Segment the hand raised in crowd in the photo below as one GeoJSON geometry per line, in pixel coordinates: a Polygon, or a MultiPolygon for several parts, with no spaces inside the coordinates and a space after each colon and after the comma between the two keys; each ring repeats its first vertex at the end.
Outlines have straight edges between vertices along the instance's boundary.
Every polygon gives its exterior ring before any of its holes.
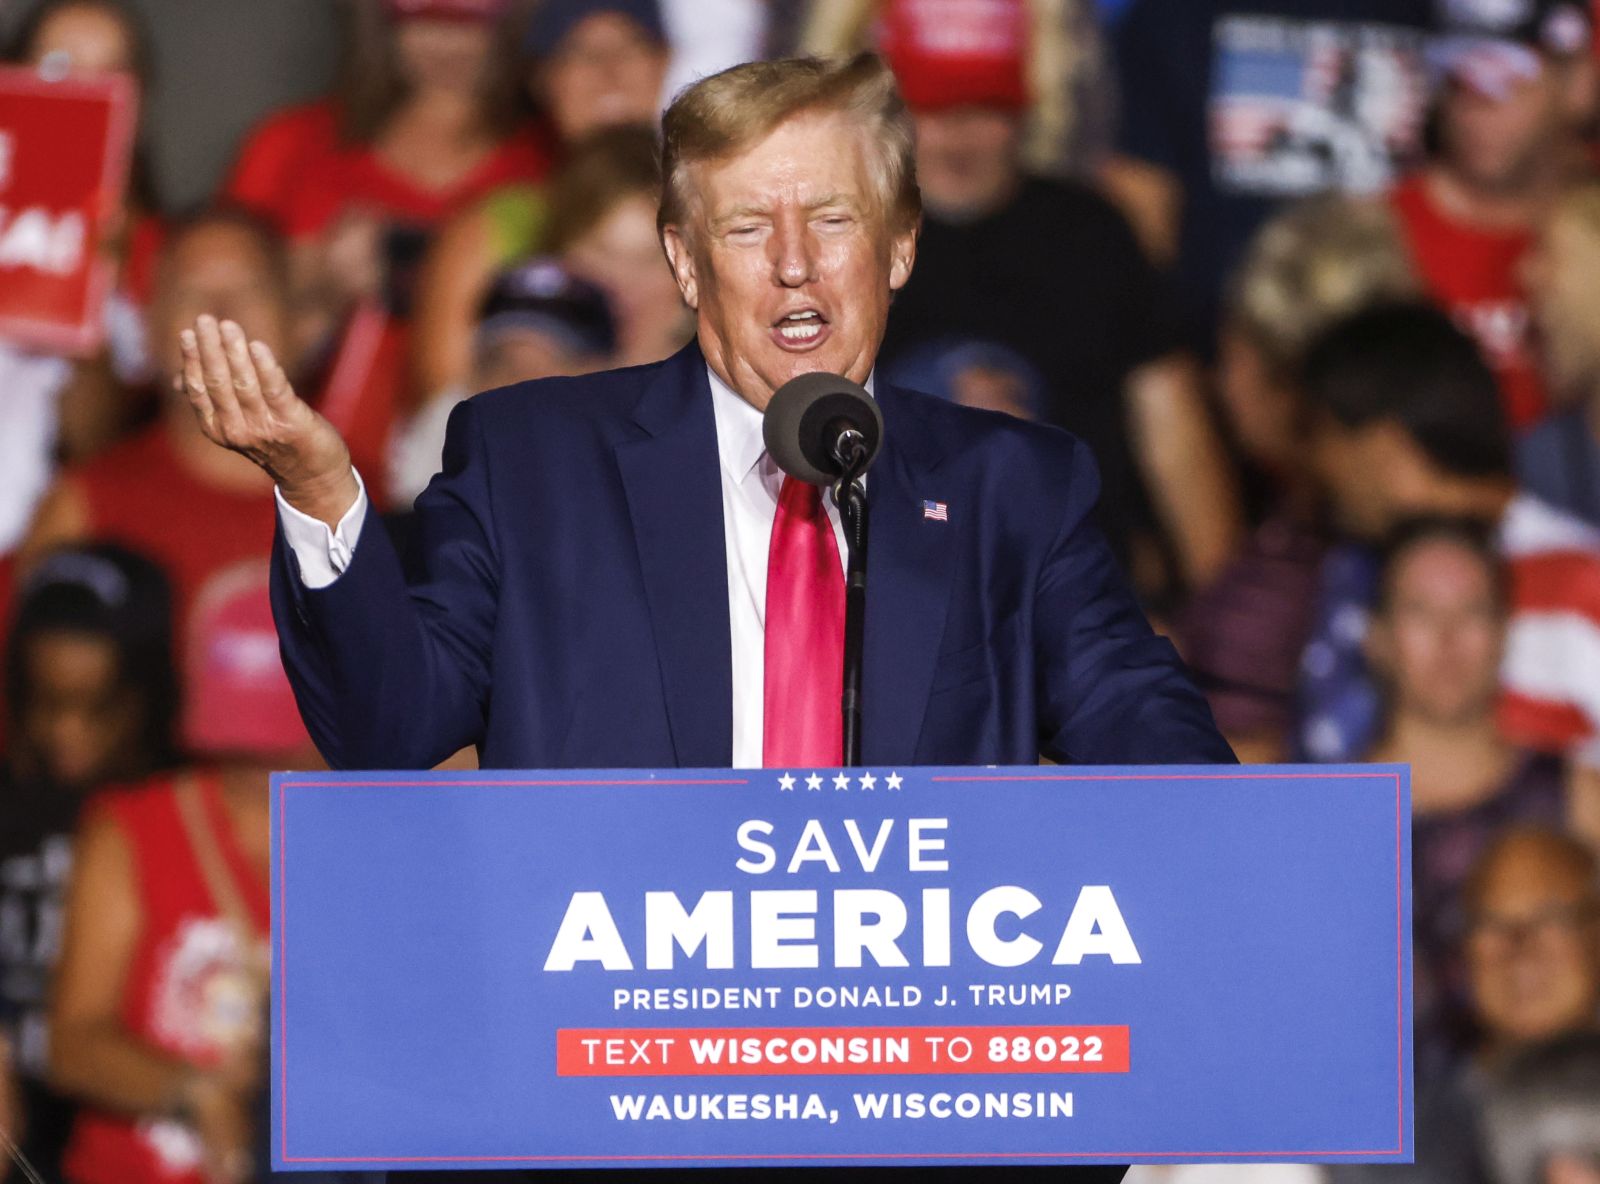
{"type": "Polygon", "coordinates": [[[219,445],[245,455],[272,476],[290,506],[333,527],[357,500],[358,490],[347,446],[331,423],[296,395],[283,369],[266,343],[248,340],[238,324],[203,315],[179,336],[185,366],[182,383],[206,436],[219,445]]]}
{"type": "Polygon", "coordinates": [[[252,1160],[252,1101],[260,1087],[265,1055],[259,1030],[241,1033],[227,1045],[219,1062],[209,1068],[188,1072],[179,1088],[178,1106],[184,1120],[195,1130],[204,1148],[208,1184],[242,1184],[249,1176],[252,1160]]]}
{"type": "Polygon", "coordinates": [[[207,1184],[243,1184],[250,1176],[252,1136],[250,1097],[249,1092],[222,1072],[194,1074],[183,1089],[181,1106],[184,1120],[194,1129],[204,1147],[207,1184]]]}

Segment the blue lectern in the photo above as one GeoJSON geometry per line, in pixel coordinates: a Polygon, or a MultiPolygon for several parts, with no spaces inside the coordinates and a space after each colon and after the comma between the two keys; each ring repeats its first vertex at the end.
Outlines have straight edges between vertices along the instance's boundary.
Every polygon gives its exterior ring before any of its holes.
{"type": "Polygon", "coordinates": [[[274,779],[273,1159],[279,1170],[446,1168],[1411,1160],[1409,785],[1405,768],[860,769],[281,775],[274,779]]]}

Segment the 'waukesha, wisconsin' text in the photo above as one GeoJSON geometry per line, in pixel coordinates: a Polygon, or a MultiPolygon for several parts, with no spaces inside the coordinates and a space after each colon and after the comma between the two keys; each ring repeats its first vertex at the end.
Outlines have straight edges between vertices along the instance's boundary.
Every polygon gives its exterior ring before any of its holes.
{"type": "MultiPolygon", "coordinates": [[[[611,1094],[610,1101],[614,1117],[620,1121],[760,1121],[811,1120],[834,1124],[840,1116],[816,1093],[728,1093],[646,1094],[611,1094]]],[[[1027,1118],[1054,1119],[1074,1117],[1073,1093],[1069,1091],[994,1091],[950,1093],[906,1092],[854,1093],[852,1099],[857,1117],[866,1120],[935,1118],[1027,1118]]]]}
{"type": "MultiPolygon", "coordinates": [[[[823,964],[818,932],[819,893],[814,889],[759,889],[748,892],[744,910],[737,910],[733,890],[706,890],[690,908],[674,891],[645,891],[643,950],[625,940],[603,891],[573,892],[544,964],[545,971],[566,972],[583,963],[595,963],[607,971],[634,971],[640,953],[645,970],[672,970],[678,957],[703,956],[706,969],[731,969],[740,964],[749,969],[811,969],[823,964]],[[744,925],[736,925],[736,911],[742,912],[744,925]]],[[[911,908],[900,894],[876,887],[832,890],[832,922],[827,961],[836,968],[860,968],[868,956],[880,967],[910,966],[904,938],[911,908]]],[[[1017,885],[998,885],[980,892],[966,906],[961,930],[972,953],[993,967],[1018,967],[1037,960],[1047,947],[1025,923],[1046,906],[1031,891],[1017,885]],[[1001,937],[1001,917],[1017,918],[1016,935],[1001,937]]],[[[1115,964],[1138,964],[1142,960],[1110,886],[1083,885],[1061,928],[1049,962],[1055,965],[1078,965],[1086,956],[1101,955],[1115,964]]],[[[951,966],[953,909],[951,889],[931,886],[917,892],[921,936],[914,953],[923,967],[951,966]]],[[[926,873],[947,872],[947,818],[912,818],[907,823],[905,844],[908,870],[926,873]]],[[[740,823],[735,838],[742,853],[734,867],[748,875],[769,875],[780,866],[772,822],[754,819],[740,823]]],[[[841,871],[839,851],[819,819],[807,820],[783,869],[789,876],[818,866],[835,875],[841,871]]],[[[895,819],[882,819],[869,842],[854,818],[841,823],[848,850],[864,873],[878,870],[895,830],[895,819]]]]}

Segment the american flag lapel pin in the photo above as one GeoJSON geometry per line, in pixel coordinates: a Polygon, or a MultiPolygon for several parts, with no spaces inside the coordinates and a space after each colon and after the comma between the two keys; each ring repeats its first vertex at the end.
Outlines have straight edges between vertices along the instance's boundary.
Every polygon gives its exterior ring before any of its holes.
{"type": "Polygon", "coordinates": [[[922,504],[923,508],[923,516],[925,520],[940,522],[949,522],[948,504],[941,501],[924,500],[922,504]]]}

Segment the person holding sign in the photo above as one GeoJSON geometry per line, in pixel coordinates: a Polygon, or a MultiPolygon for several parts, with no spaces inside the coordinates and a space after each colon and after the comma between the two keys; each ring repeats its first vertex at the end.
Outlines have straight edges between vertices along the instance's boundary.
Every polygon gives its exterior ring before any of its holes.
{"type": "Polygon", "coordinates": [[[908,120],[888,69],[870,54],[845,61],[802,59],[741,65],[687,88],[664,115],[663,249],[699,329],[696,342],[657,365],[507,388],[471,399],[453,412],[442,473],[417,502],[422,579],[409,587],[337,433],[293,392],[272,350],[208,316],[183,334],[186,390],[210,439],[253,458],[277,480],[280,511],[273,600],[288,671],[310,732],[333,767],[425,768],[472,744],[486,767],[836,767],[842,760],[840,692],[845,599],[838,509],[815,488],[784,477],[763,448],[762,412],[778,388],[799,374],[831,371],[872,389],[886,422],[885,447],[869,479],[874,529],[865,639],[863,758],[869,763],[998,764],[1226,762],[1233,758],[1170,644],[1150,631],[1090,514],[1099,484],[1088,449],[1061,432],[872,383],[890,300],[913,270],[920,210],[908,120]]]}

